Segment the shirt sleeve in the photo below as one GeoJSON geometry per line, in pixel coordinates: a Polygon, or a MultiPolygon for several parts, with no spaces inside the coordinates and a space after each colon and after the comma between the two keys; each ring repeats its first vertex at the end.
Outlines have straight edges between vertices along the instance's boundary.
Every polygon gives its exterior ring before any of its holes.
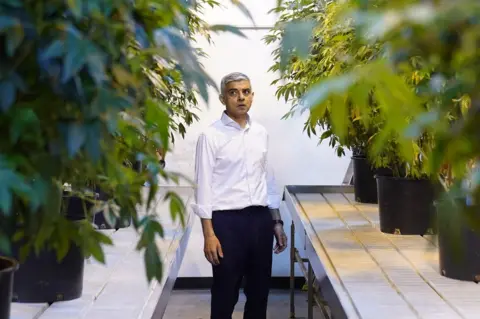
{"type": "Polygon", "coordinates": [[[266,164],[267,172],[266,171],[267,179],[267,190],[268,198],[267,203],[269,208],[272,209],[279,209],[281,200],[281,196],[276,182],[274,171],[271,164],[269,163],[268,156],[268,145],[269,147],[268,139],[268,135],[267,138],[267,166],[266,164]]]}
{"type": "Polygon", "coordinates": [[[198,139],[195,158],[195,175],[194,179],[195,185],[193,210],[201,219],[212,219],[212,180],[215,161],[215,154],[214,147],[205,134],[201,134],[198,139]]]}

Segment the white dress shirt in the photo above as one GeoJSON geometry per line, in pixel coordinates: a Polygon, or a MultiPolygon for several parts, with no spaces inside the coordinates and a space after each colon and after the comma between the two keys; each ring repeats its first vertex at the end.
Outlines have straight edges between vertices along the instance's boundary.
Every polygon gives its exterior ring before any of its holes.
{"type": "Polygon", "coordinates": [[[201,218],[212,219],[212,211],[219,210],[225,210],[242,209],[249,206],[267,206],[274,209],[278,209],[280,204],[280,195],[277,190],[273,172],[267,165],[268,139],[268,134],[265,128],[257,123],[251,121],[249,116],[245,129],[223,112],[221,119],[212,124],[206,131],[199,136],[196,149],[195,172],[195,201],[193,205],[194,212],[201,218]]]}

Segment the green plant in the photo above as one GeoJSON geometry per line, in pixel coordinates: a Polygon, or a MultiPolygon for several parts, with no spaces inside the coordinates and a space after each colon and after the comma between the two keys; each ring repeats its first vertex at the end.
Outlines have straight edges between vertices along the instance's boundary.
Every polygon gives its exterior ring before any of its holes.
{"type": "MultiPolygon", "coordinates": [[[[479,107],[478,75],[480,68],[480,60],[475,44],[480,40],[480,30],[478,26],[480,14],[480,2],[473,0],[462,0],[453,2],[444,0],[436,1],[405,0],[384,2],[381,8],[372,7],[369,1],[349,1],[351,6],[345,19],[354,19],[356,26],[362,31],[357,34],[362,41],[381,41],[387,44],[386,55],[382,58],[362,66],[345,74],[322,81],[313,87],[307,95],[315,97],[310,106],[320,103],[333,94],[349,94],[352,88],[360,82],[366,82],[375,87],[376,95],[392,102],[383,105],[386,121],[384,128],[377,137],[372,149],[378,154],[388,145],[389,137],[394,134],[402,161],[411,162],[416,158],[412,145],[420,137],[427,132],[433,141],[431,147],[421,151],[427,174],[439,177],[447,192],[445,196],[452,198],[451,203],[455,202],[454,198],[471,198],[473,203],[480,203],[480,174],[475,170],[468,169],[473,161],[477,167],[480,150],[478,141],[479,107]],[[407,85],[402,67],[409,64],[412,59],[420,59],[423,65],[420,70],[428,72],[429,76],[422,85],[415,86],[407,85]],[[468,181],[471,187],[462,186],[468,181]]],[[[290,42],[284,45],[285,51],[299,44],[290,42]]],[[[456,209],[451,208],[448,213],[452,214],[456,209]]]]}
{"type": "MultiPolygon", "coordinates": [[[[265,38],[266,43],[280,42],[287,36],[288,30],[284,27],[289,23],[301,23],[312,22],[314,26],[308,55],[305,59],[299,58],[297,50],[289,50],[289,59],[285,58],[282,47],[275,49],[273,53],[275,62],[269,71],[276,72],[281,71],[278,78],[271,83],[277,86],[277,98],[284,98],[286,102],[292,103],[292,109],[283,118],[288,118],[292,116],[300,109],[305,108],[303,96],[313,85],[322,79],[343,74],[359,65],[367,63],[381,54],[381,47],[380,43],[367,44],[356,41],[354,25],[349,20],[341,25],[337,25],[339,15],[345,9],[335,1],[320,7],[316,1],[301,1],[292,0],[284,2],[274,10],[280,17],[275,26],[265,38]]],[[[377,122],[363,120],[367,117],[376,117],[379,111],[366,87],[359,86],[355,93],[359,97],[352,103],[348,101],[348,108],[336,108],[334,100],[342,97],[334,97],[310,109],[309,116],[305,124],[304,129],[309,136],[320,134],[320,143],[329,139],[329,145],[335,149],[338,156],[345,156],[345,148],[352,150],[358,155],[366,155],[368,144],[371,138],[380,128],[377,122]],[[335,134],[334,128],[345,131],[341,134],[335,134]]]]}
{"type": "MultiPolygon", "coordinates": [[[[0,250],[8,251],[12,240],[27,240],[21,254],[24,258],[32,249],[37,253],[45,247],[56,249],[58,258],[64,257],[72,241],[99,261],[105,261],[102,246],[112,244],[110,238],[93,228],[89,222],[69,222],[60,211],[63,183],[71,183],[76,195],[88,199],[90,190],[84,190],[87,184],[95,185],[113,196],[105,205],[106,214],[133,219],[133,226],[141,235],[136,249],[144,251],[147,277],[161,279],[162,265],[155,238],[164,234],[156,213],[138,214],[139,207],[149,208],[158,192],[157,178],[178,180],[179,176],[162,170],[155,155],[158,149],[168,149],[172,129],[182,133],[181,121],[187,125],[195,117],[188,112],[195,103],[191,91],[194,87],[208,101],[207,86],[212,82],[197,61],[197,51],[192,48],[189,39],[193,34],[185,22],[190,20],[192,29],[197,30],[196,23],[201,23],[194,14],[198,4],[216,4],[212,1],[191,2],[176,0],[161,1],[97,0],[87,1],[2,0],[0,4],[0,142],[0,250]],[[142,159],[148,169],[138,173],[124,166],[126,159],[142,159]],[[146,181],[151,185],[145,199],[143,186],[146,181]],[[148,69],[153,62],[156,67],[151,73],[148,69]]],[[[180,197],[172,192],[167,192],[172,218],[182,218],[184,207],[180,197]]],[[[236,30],[232,27],[207,26],[213,31],[236,30]]]]}
{"type": "MultiPolygon", "coordinates": [[[[383,167],[391,169],[396,176],[422,177],[426,175],[425,165],[428,158],[427,154],[433,146],[433,139],[430,132],[424,131],[414,139],[406,140],[399,135],[404,134],[392,128],[401,122],[405,125],[411,124],[415,114],[405,110],[403,98],[411,98],[415,107],[411,110],[419,113],[430,108],[429,99],[421,92],[430,78],[431,67],[420,57],[413,55],[396,66],[396,74],[392,76],[384,66],[384,61],[390,59],[391,53],[390,43],[384,38],[365,39],[361,37],[365,30],[355,15],[346,17],[346,13],[358,8],[357,1],[332,2],[320,7],[313,1],[284,1],[277,11],[285,12],[277,26],[266,40],[270,42],[282,40],[282,46],[275,51],[276,63],[272,68],[273,71],[282,71],[280,78],[272,84],[276,84],[281,80],[286,83],[279,86],[277,94],[291,100],[293,105],[290,115],[299,108],[308,109],[310,113],[305,129],[308,134],[316,134],[316,127],[323,129],[320,141],[330,138],[330,146],[336,146],[337,155],[344,155],[344,147],[367,155],[376,168],[383,167]],[[305,43],[295,43],[306,37],[301,35],[299,25],[310,22],[314,24],[311,40],[309,54],[301,57],[299,47],[304,49],[305,43]],[[372,68],[376,68],[376,79],[371,78],[372,68]],[[385,86],[396,87],[393,91],[384,90],[385,86]],[[297,32],[295,39],[288,35],[297,32]]],[[[369,9],[373,12],[384,8],[390,4],[384,1],[369,1],[369,9]]]]}

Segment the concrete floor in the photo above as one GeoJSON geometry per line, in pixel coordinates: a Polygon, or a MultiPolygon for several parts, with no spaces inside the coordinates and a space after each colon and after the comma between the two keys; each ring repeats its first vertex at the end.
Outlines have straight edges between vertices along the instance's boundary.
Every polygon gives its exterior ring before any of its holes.
{"type": "MultiPolygon", "coordinates": [[[[207,290],[178,290],[173,292],[163,319],[210,319],[210,292],[207,290]]],[[[270,292],[269,302],[268,319],[289,319],[289,292],[286,290],[275,290],[270,292]]],[[[296,318],[301,319],[307,318],[307,296],[305,292],[298,291],[295,298],[296,312],[296,318]]],[[[232,319],[243,319],[243,309],[245,301],[245,297],[242,292],[234,313],[232,319]]],[[[322,319],[323,317],[318,309],[314,307],[314,319],[322,319]]]]}

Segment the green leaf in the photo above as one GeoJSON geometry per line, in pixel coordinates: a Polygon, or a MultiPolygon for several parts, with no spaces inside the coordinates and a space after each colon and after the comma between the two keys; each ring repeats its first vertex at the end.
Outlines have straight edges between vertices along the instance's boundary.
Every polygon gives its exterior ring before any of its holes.
{"type": "Polygon", "coordinates": [[[40,207],[45,201],[46,196],[48,196],[48,184],[40,177],[38,177],[33,180],[32,186],[32,191],[30,197],[30,203],[29,201],[30,208],[33,212],[37,211],[40,207]]]}
{"type": "Polygon", "coordinates": [[[85,128],[86,132],[86,138],[85,145],[88,156],[89,155],[93,162],[99,161],[101,156],[101,140],[97,137],[101,135],[101,125],[99,121],[95,121],[92,123],[88,123],[85,128]]]}
{"type": "Polygon", "coordinates": [[[427,113],[421,113],[407,128],[405,133],[405,137],[415,139],[413,138],[418,138],[426,127],[435,123],[439,120],[440,120],[440,116],[437,110],[433,110],[435,111],[425,112],[427,113]]]}
{"type": "Polygon", "coordinates": [[[4,4],[8,6],[18,8],[22,7],[23,3],[21,0],[2,0],[0,3],[4,4]]]}
{"type": "Polygon", "coordinates": [[[246,17],[250,19],[254,26],[256,26],[256,24],[252,15],[248,8],[239,0],[231,0],[231,3],[235,5],[246,17]]]}
{"type": "Polygon", "coordinates": [[[101,246],[100,242],[98,242],[95,240],[89,240],[90,243],[88,247],[88,252],[98,261],[103,264],[105,263],[105,255],[101,246]]]}
{"type": "Polygon", "coordinates": [[[102,213],[107,223],[110,227],[115,227],[119,219],[120,215],[120,210],[119,206],[114,202],[112,201],[108,201],[102,204],[102,213]]]}
{"type": "Polygon", "coordinates": [[[107,79],[107,75],[105,72],[105,63],[104,58],[101,54],[97,53],[95,54],[89,53],[87,60],[88,69],[90,74],[97,84],[101,84],[103,82],[107,79]]]}
{"type": "Polygon", "coordinates": [[[149,242],[145,249],[144,256],[147,278],[149,282],[156,278],[161,283],[163,272],[163,267],[162,262],[159,255],[160,254],[155,242],[149,242]]]}
{"type": "Polygon", "coordinates": [[[148,191],[148,195],[146,205],[147,211],[149,210],[152,204],[156,204],[155,201],[155,200],[159,187],[157,183],[153,183],[155,184],[151,184],[148,191]]]}
{"type": "Polygon", "coordinates": [[[224,32],[229,32],[240,36],[244,38],[247,38],[247,36],[237,27],[230,25],[216,24],[218,25],[214,25],[210,26],[209,30],[213,32],[217,32],[221,31],[224,32]]]}
{"type": "Polygon", "coordinates": [[[152,226],[152,230],[156,233],[162,238],[164,237],[164,230],[162,226],[157,220],[151,222],[152,226]]]}
{"type": "Polygon", "coordinates": [[[321,81],[315,85],[302,97],[301,104],[308,108],[312,108],[323,103],[333,94],[342,94],[346,92],[357,80],[354,74],[347,74],[340,76],[331,78],[321,81]]]}
{"type": "Polygon", "coordinates": [[[24,38],[24,31],[22,26],[21,25],[15,27],[6,34],[7,52],[8,57],[12,57],[22,42],[24,38]]]}
{"type": "Polygon", "coordinates": [[[182,199],[179,195],[174,192],[167,192],[165,196],[165,199],[169,199],[170,201],[170,212],[172,220],[175,221],[179,218],[183,227],[185,224],[185,215],[184,217],[185,210],[185,206],[182,199]]]}
{"type": "Polygon", "coordinates": [[[6,30],[19,24],[19,21],[12,17],[8,16],[0,16],[0,32],[6,31],[6,30]]]}
{"type": "Polygon", "coordinates": [[[58,228],[62,233],[61,239],[57,241],[57,246],[56,251],[57,261],[62,261],[66,256],[69,251],[71,245],[71,241],[69,239],[67,230],[60,225],[58,228]]]}
{"type": "Polygon", "coordinates": [[[331,115],[332,125],[334,130],[337,134],[339,138],[342,143],[346,135],[348,123],[347,122],[348,118],[346,101],[344,97],[336,94],[331,97],[332,104],[331,111],[331,115]]]}
{"type": "Polygon", "coordinates": [[[326,130],[328,131],[323,132],[320,138],[320,140],[323,140],[328,138],[331,137],[333,132],[330,130],[326,130]]]}
{"type": "Polygon", "coordinates": [[[11,248],[10,241],[9,237],[5,234],[4,233],[0,233],[0,252],[8,256],[12,254],[11,248]]]}
{"type": "Polygon", "coordinates": [[[86,140],[87,133],[84,125],[76,122],[66,123],[66,138],[68,153],[70,157],[75,156],[80,149],[84,144],[86,140]]]}
{"type": "Polygon", "coordinates": [[[38,128],[39,120],[38,118],[32,109],[28,109],[22,108],[23,109],[18,109],[14,112],[10,127],[10,140],[12,144],[16,144],[21,136],[23,134],[27,131],[34,131],[38,128]]]}
{"type": "Polygon", "coordinates": [[[168,112],[168,108],[160,103],[152,100],[148,100],[146,104],[146,110],[145,119],[149,125],[152,125],[152,131],[156,133],[160,139],[162,145],[158,145],[165,149],[168,149],[170,122],[170,118],[168,112]]]}
{"type": "Polygon", "coordinates": [[[84,41],[79,39],[72,34],[69,34],[66,44],[67,48],[65,57],[64,58],[64,62],[61,81],[65,83],[75,76],[80,69],[84,66],[86,62],[87,52],[87,45],[84,41]]]}
{"type": "Polygon", "coordinates": [[[57,215],[61,212],[62,204],[62,199],[63,187],[56,182],[51,180],[45,180],[45,184],[47,195],[44,199],[45,204],[44,209],[47,214],[57,214],[57,215]]]}
{"type": "Polygon", "coordinates": [[[78,19],[82,17],[82,1],[80,0],[67,0],[67,4],[74,17],[78,19]]]}
{"type": "Polygon", "coordinates": [[[64,45],[65,45],[64,41],[58,39],[54,41],[49,45],[49,46],[42,51],[41,56],[40,54],[41,59],[45,60],[62,56],[64,53],[64,45]]]}
{"type": "Polygon", "coordinates": [[[31,190],[30,186],[24,182],[23,178],[10,168],[0,168],[0,211],[6,214],[10,214],[12,206],[12,197],[13,193],[20,195],[27,195],[31,190]]]}
{"type": "Polygon", "coordinates": [[[21,246],[19,252],[19,259],[20,263],[25,262],[25,261],[29,255],[31,246],[27,244],[25,244],[21,246]]]}
{"type": "Polygon", "coordinates": [[[133,105],[133,101],[129,97],[120,95],[121,93],[110,89],[100,88],[97,93],[97,95],[93,102],[89,111],[91,116],[95,116],[104,112],[110,109],[115,109],[111,114],[112,115],[111,120],[117,121],[117,111],[122,111],[129,108],[133,105]]]}
{"type": "Polygon", "coordinates": [[[96,241],[102,244],[111,246],[114,244],[111,237],[108,236],[100,231],[95,231],[94,234],[95,234],[94,237],[96,241]]]}
{"type": "Polygon", "coordinates": [[[0,109],[4,112],[8,111],[15,101],[16,99],[16,88],[13,82],[5,80],[0,82],[0,109]]]}
{"type": "Polygon", "coordinates": [[[281,49],[280,64],[282,70],[284,70],[287,64],[289,58],[292,52],[295,52],[300,58],[304,58],[308,55],[310,47],[311,31],[315,25],[315,21],[311,20],[304,21],[296,21],[290,22],[286,25],[284,35],[282,39],[281,49]]]}

